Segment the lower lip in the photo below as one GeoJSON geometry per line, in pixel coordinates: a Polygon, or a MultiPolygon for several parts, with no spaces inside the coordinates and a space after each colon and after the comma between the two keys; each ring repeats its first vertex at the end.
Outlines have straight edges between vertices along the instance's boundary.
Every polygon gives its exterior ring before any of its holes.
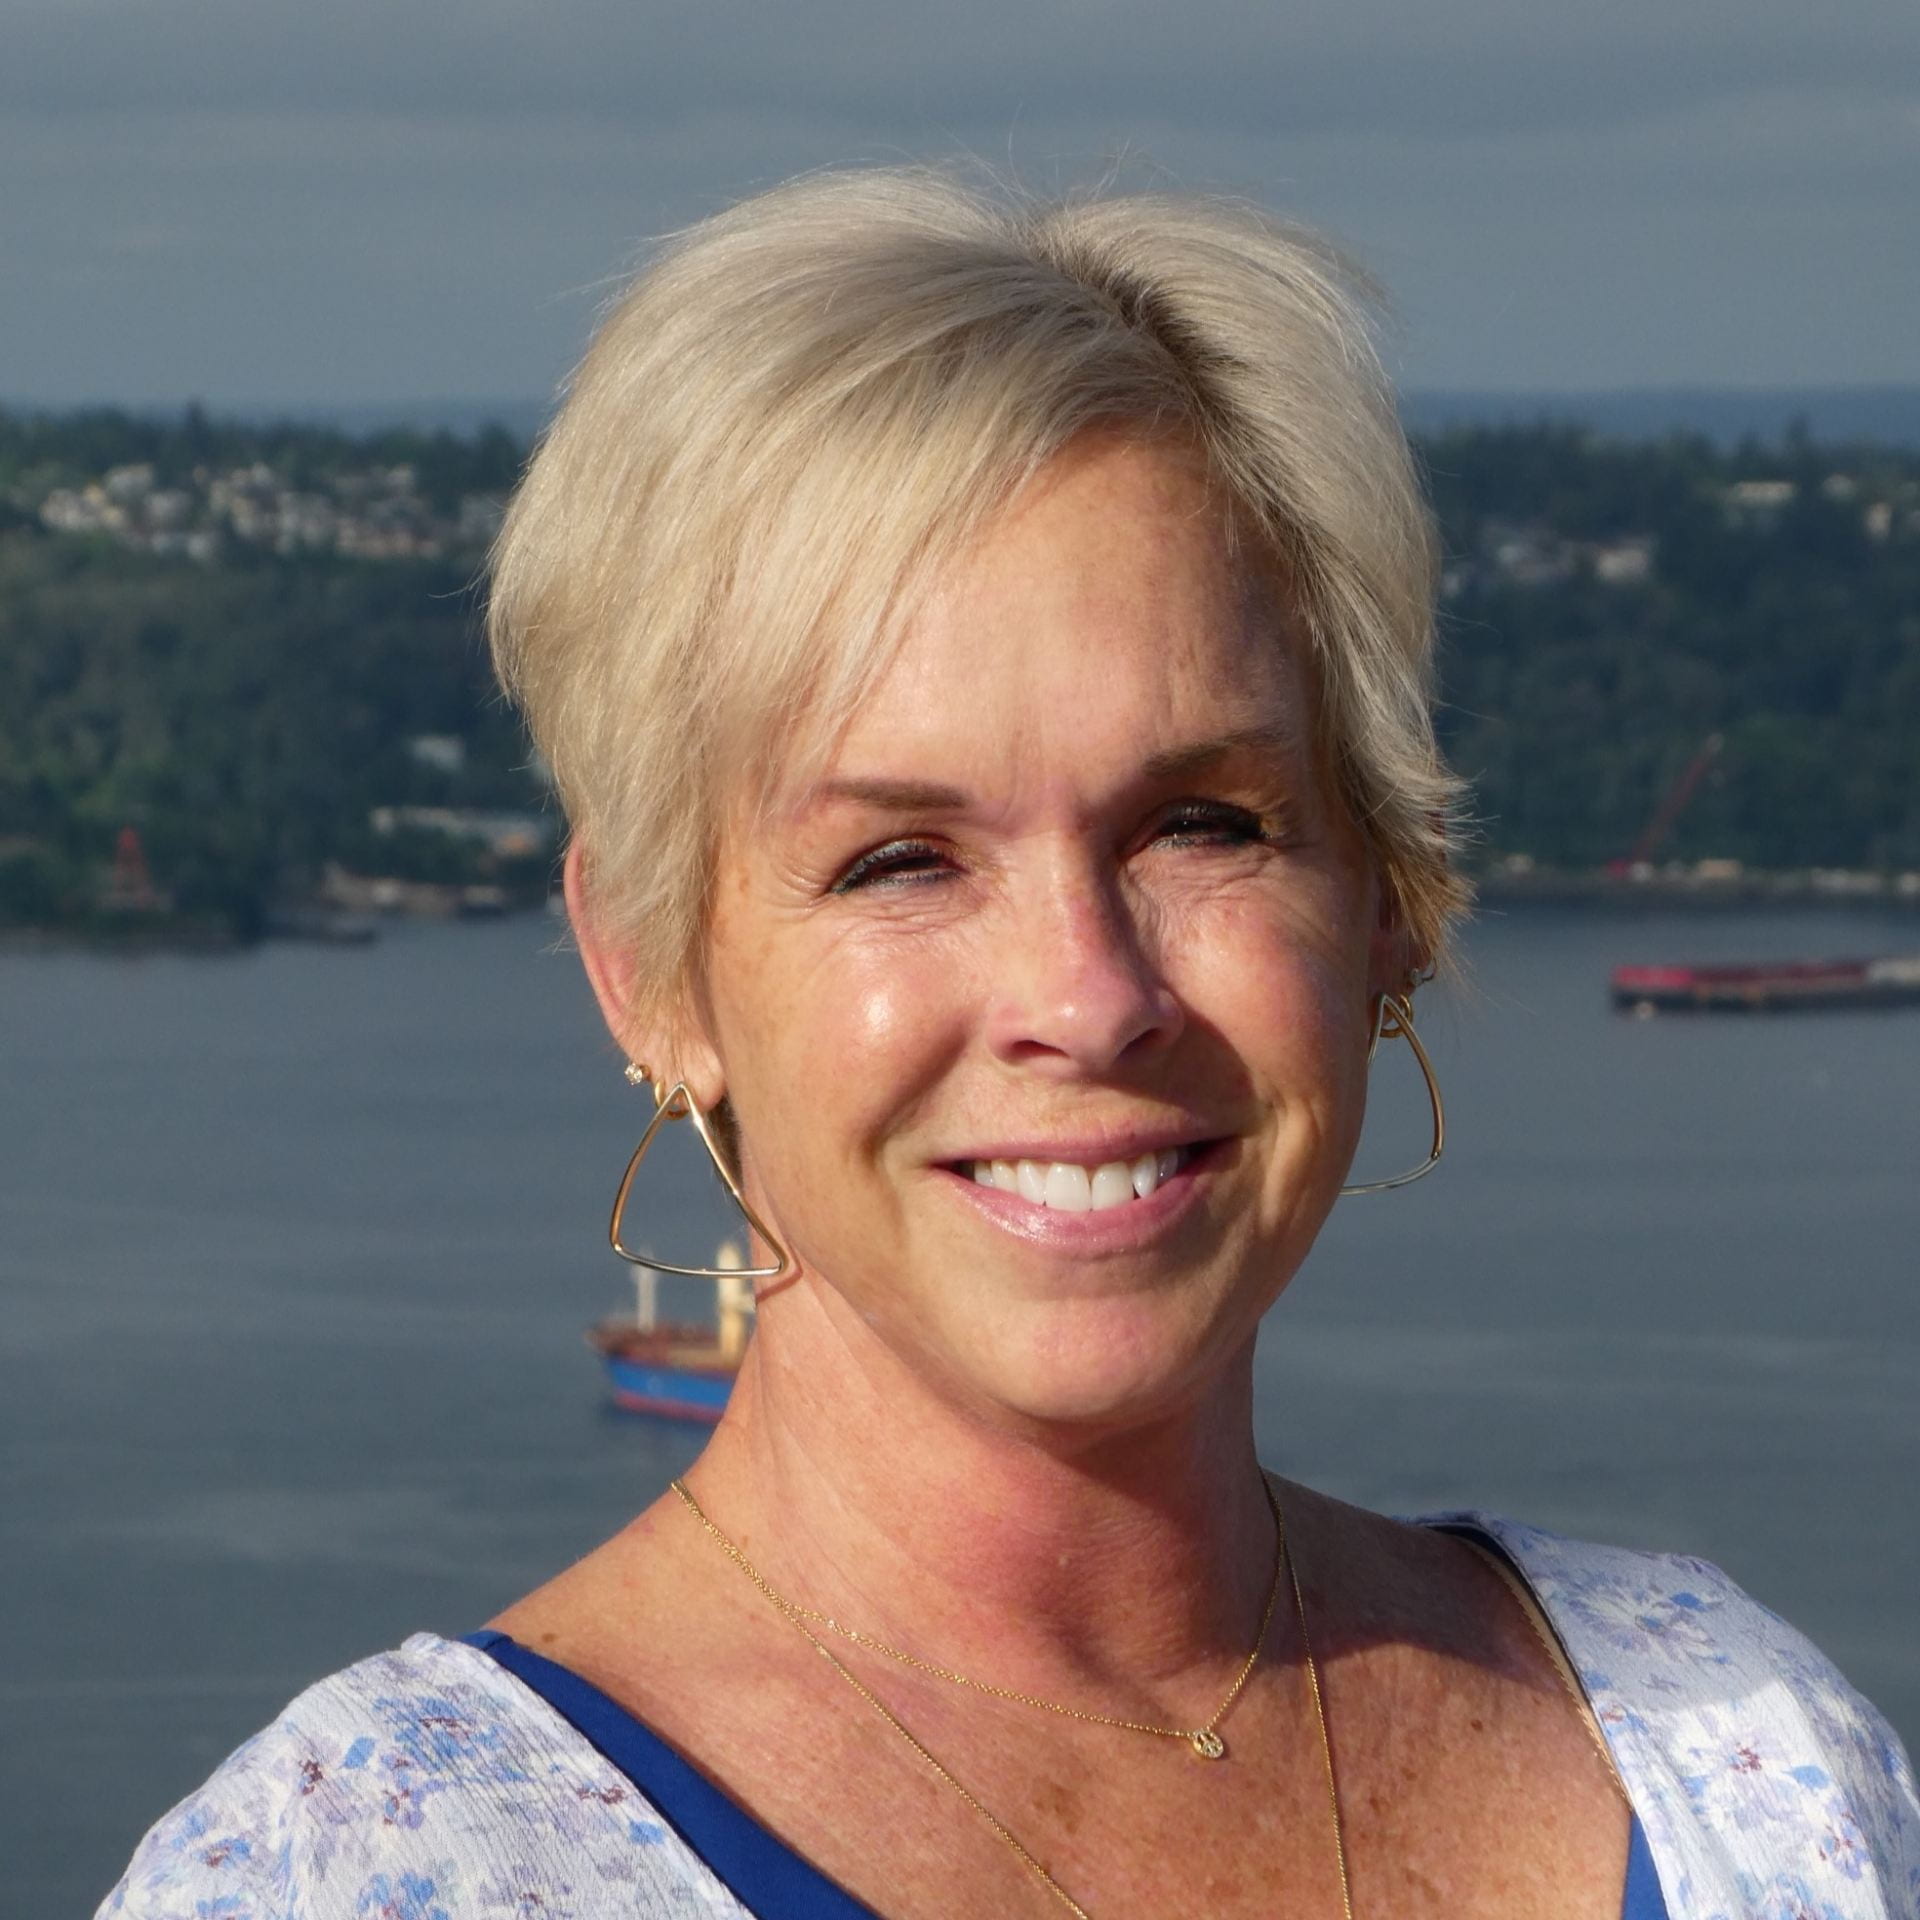
{"type": "Polygon", "coordinates": [[[1082,1255],[1131,1251],[1166,1233],[1196,1205],[1211,1177],[1223,1143],[1215,1141],[1193,1148],[1179,1170],[1159,1183],[1151,1194],[1110,1208],[1077,1212],[1050,1208],[995,1186],[989,1187],[949,1167],[937,1169],[963,1200],[972,1204],[991,1224],[1032,1244],[1082,1255]]]}

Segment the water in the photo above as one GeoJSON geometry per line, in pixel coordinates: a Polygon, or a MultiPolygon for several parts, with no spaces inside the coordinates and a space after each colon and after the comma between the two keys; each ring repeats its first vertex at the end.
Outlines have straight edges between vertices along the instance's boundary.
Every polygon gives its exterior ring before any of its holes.
{"type": "MultiPolygon", "coordinates": [[[[25,1915],[88,1913],[148,1823],[311,1678],[421,1626],[461,1632],[611,1531],[693,1457],[691,1433],[607,1414],[582,1326],[626,1296],[602,1240],[607,1202],[643,1110],[548,922],[400,929],[366,951],[271,947],[228,959],[0,957],[0,1908],[25,1915]]],[[[1920,1013],[1633,1023],[1605,1010],[1604,974],[1616,960],[1886,951],[1920,946],[1915,920],[1795,916],[1611,919],[1536,910],[1484,922],[1469,941],[1472,989],[1424,997],[1422,1020],[1449,1098],[1450,1158],[1423,1186],[1344,1203],[1262,1339],[1258,1422],[1268,1460],[1344,1496],[1397,1512],[1474,1503],[1588,1536],[1705,1553],[1813,1635],[1919,1745],[1920,1435],[1920,1013]]],[[[1383,1050],[1362,1172],[1420,1157],[1421,1096],[1404,1048],[1383,1050]]],[[[692,1179],[679,1217],[659,1217],[660,1247],[710,1248],[724,1215],[692,1179]]]]}

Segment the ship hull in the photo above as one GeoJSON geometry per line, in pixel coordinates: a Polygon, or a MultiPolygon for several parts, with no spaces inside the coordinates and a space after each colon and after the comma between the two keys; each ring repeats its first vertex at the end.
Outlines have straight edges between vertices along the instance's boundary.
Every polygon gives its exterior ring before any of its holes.
{"type": "Polygon", "coordinates": [[[715,1375],[621,1359],[610,1355],[604,1360],[613,1402],[625,1411],[706,1424],[715,1424],[723,1415],[732,1384],[732,1375],[715,1375]]]}
{"type": "Polygon", "coordinates": [[[1637,966],[1616,968],[1610,980],[1610,996],[1614,1007],[1640,1014],[1663,1012],[1776,1012],[1885,1008],[1920,1005],[1920,957],[1904,956],[1872,961],[1794,962],[1745,966],[1637,966]]]}
{"type": "Polygon", "coordinates": [[[706,1329],[670,1325],[643,1330],[626,1321],[602,1322],[588,1333],[588,1341],[601,1356],[614,1404],[625,1411],[712,1425],[722,1417],[738,1368],[738,1357],[726,1354],[706,1329]]]}

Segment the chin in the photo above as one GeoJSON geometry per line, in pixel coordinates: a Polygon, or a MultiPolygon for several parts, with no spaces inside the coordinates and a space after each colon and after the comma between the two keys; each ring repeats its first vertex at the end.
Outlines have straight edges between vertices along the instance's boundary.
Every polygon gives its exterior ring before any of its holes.
{"type": "Polygon", "coordinates": [[[1210,1403],[1250,1351],[1256,1323],[1230,1330],[1161,1296],[1025,1303],[1008,1309],[988,1342],[971,1345],[962,1373],[969,1398],[1019,1422],[1091,1438],[1165,1421],[1210,1403]]]}

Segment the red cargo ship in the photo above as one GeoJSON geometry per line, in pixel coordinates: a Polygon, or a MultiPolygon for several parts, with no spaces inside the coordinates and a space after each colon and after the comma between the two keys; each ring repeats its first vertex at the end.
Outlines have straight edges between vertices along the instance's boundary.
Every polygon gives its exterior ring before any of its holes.
{"type": "Polygon", "coordinates": [[[1920,954],[1867,960],[1838,960],[1702,966],[1667,965],[1619,967],[1611,974],[1610,993],[1614,1006],[1642,1016],[1677,1011],[1746,1012],[1885,1007],[1920,1004],[1920,954]]]}

